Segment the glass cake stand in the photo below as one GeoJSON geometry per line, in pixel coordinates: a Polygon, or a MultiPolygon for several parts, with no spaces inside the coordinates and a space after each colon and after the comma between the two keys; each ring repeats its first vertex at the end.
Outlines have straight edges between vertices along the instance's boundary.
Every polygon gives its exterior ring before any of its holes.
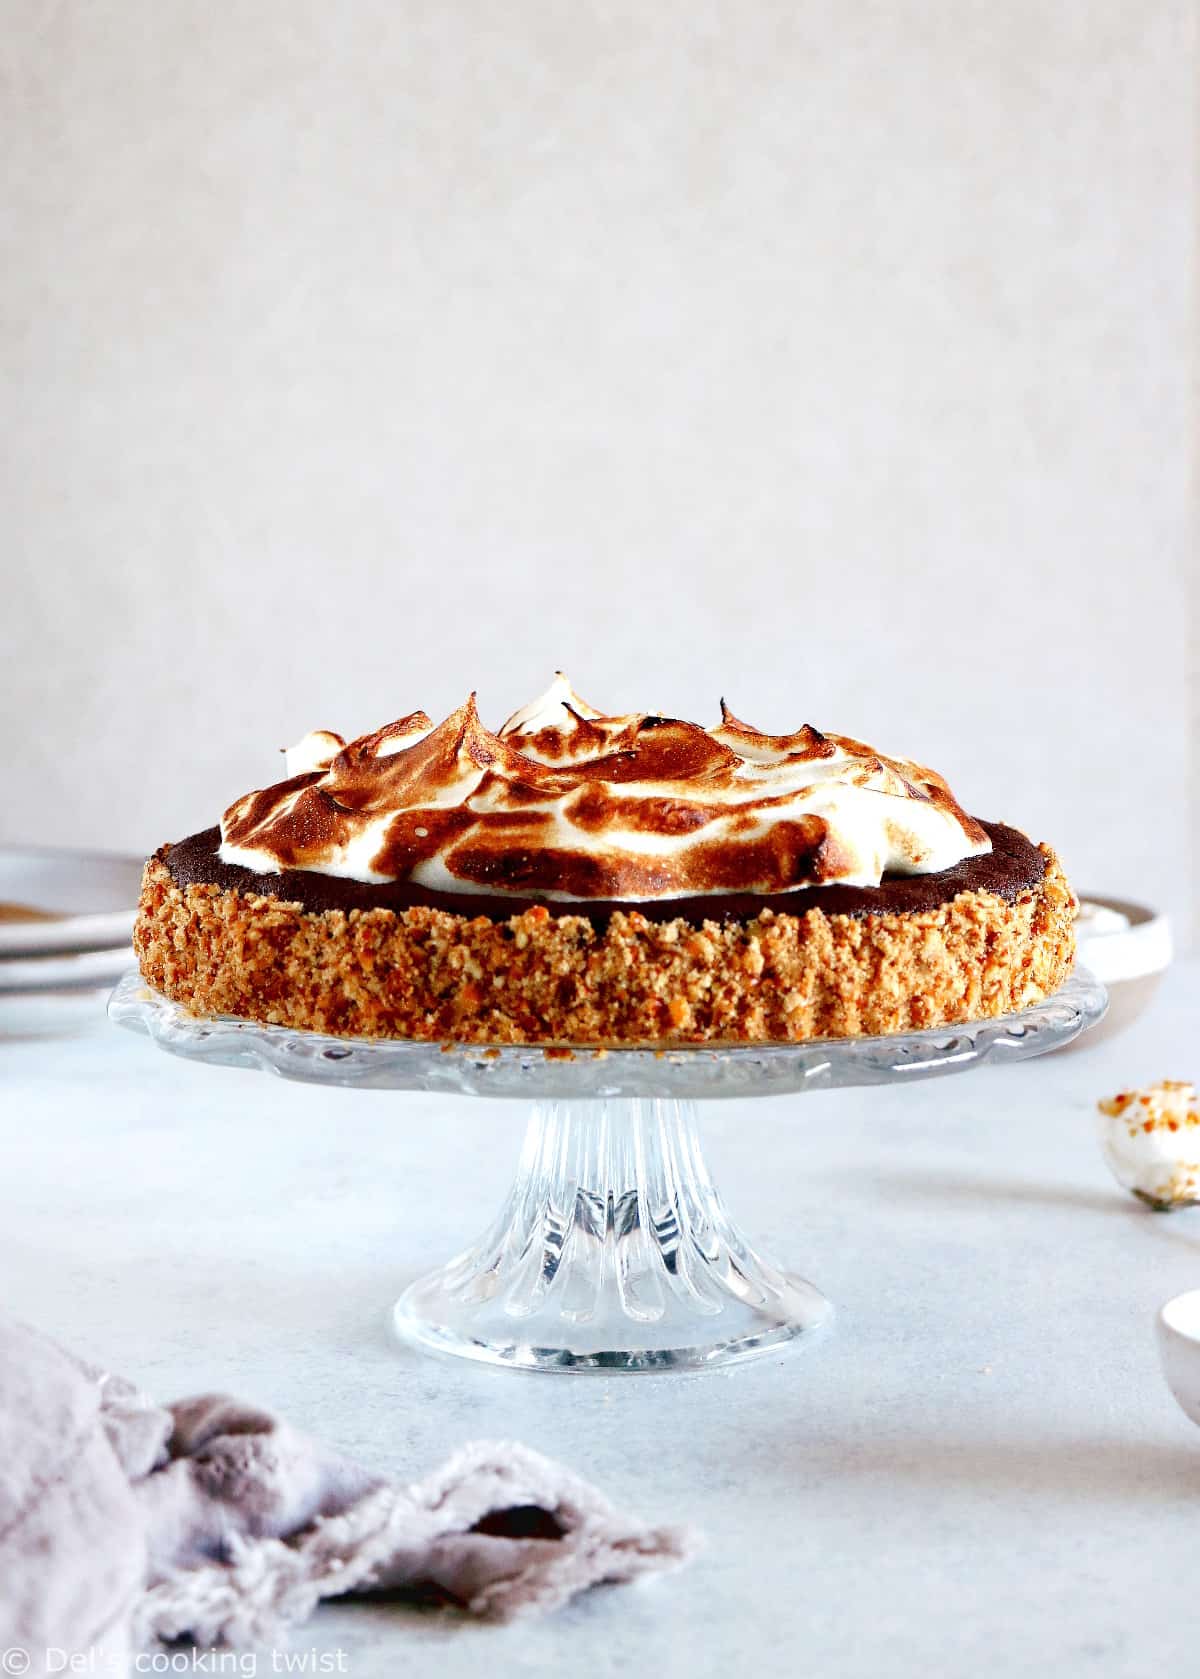
{"type": "Polygon", "coordinates": [[[1090,974],[1080,970],[1047,1001],[1001,1019],[899,1035],[767,1045],[573,1051],[339,1038],[228,1018],[198,1018],[150,989],[135,972],[121,981],[109,1002],[110,1017],[174,1054],[214,1064],[255,1068],[313,1083],[525,1099],[532,1107],[515,1181],[501,1211],[479,1242],[405,1290],[393,1312],[398,1332],[425,1347],[506,1366],[545,1370],[646,1370],[708,1367],[757,1354],[820,1329],[833,1310],[817,1289],[759,1254],[731,1220],[705,1166],[695,1120],[695,1102],[869,1084],[899,1083],[1037,1055],[1065,1044],[1103,1016],[1107,993],[1090,974]]]}

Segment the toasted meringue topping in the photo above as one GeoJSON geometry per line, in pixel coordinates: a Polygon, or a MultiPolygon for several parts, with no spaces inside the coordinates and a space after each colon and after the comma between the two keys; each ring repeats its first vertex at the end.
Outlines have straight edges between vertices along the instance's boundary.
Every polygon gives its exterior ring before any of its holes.
{"type": "Polygon", "coordinates": [[[628,901],[728,893],[797,891],[814,884],[878,885],[884,874],[936,873],[992,848],[984,828],[959,807],[942,777],[911,762],[885,757],[859,742],[804,726],[792,734],[770,736],[738,720],[722,702],[722,722],[713,729],[656,714],[605,715],[582,700],[560,672],[547,692],[492,733],[479,721],[474,696],[436,728],[422,711],[349,743],[329,731],[313,731],[287,753],[288,779],[238,800],[222,817],[220,858],[262,874],[299,869],[371,882],[407,879],[422,886],[460,891],[541,895],[550,900],[614,899],[628,901]]]}

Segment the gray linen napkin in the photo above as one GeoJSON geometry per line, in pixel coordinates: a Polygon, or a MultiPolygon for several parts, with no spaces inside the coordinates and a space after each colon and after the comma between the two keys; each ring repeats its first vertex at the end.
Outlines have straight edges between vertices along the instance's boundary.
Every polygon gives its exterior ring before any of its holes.
{"type": "Polygon", "coordinates": [[[160,1407],[122,1379],[82,1365],[37,1332],[0,1316],[0,1647],[26,1650],[36,1675],[47,1651],[84,1653],[118,1671],[130,1652],[165,1638],[242,1647],[278,1643],[326,1597],[377,1591],[412,1590],[495,1620],[548,1611],[593,1583],[623,1581],[683,1563],[695,1547],[691,1535],[677,1528],[650,1528],[616,1511],[594,1487],[540,1454],[510,1442],[469,1444],[429,1478],[408,1487],[392,1483],[314,1441],[270,1413],[215,1394],[160,1407]]]}

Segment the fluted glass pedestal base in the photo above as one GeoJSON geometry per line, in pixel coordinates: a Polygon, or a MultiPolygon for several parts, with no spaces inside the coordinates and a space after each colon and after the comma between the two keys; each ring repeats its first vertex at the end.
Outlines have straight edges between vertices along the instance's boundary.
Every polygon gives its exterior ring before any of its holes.
{"type": "MultiPolygon", "coordinates": [[[[731,1223],[706,1171],[694,1126],[693,1099],[736,1100],[857,1085],[891,1084],[959,1073],[986,1062],[1021,1061],[1068,1043],[1103,1015],[1107,994],[1089,974],[1078,969],[1053,996],[1013,1015],[892,1036],[776,1044],[572,1049],[342,1038],[225,1017],[197,1018],[129,973],[111,995],[110,1018],[176,1055],[217,1065],[256,1068],[312,1084],[535,1100],[516,1182],[492,1230],[458,1259],[411,1286],[394,1309],[396,1326],[406,1338],[425,1346],[513,1368],[632,1371],[707,1367],[757,1354],[816,1329],[831,1313],[819,1292],[757,1254],[731,1223]]],[[[779,1124],[798,1117],[792,1105],[777,1111],[779,1124]]]]}
{"type": "Polygon", "coordinates": [[[408,1288],[394,1309],[397,1330],[427,1347],[517,1368],[633,1370],[706,1367],[763,1352],[823,1325],[832,1309],[817,1289],[758,1255],[729,1219],[702,1158],[692,1102],[670,1099],[537,1102],[533,1107],[515,1183],[497,1220],[473,1247],[408,1288]]]}

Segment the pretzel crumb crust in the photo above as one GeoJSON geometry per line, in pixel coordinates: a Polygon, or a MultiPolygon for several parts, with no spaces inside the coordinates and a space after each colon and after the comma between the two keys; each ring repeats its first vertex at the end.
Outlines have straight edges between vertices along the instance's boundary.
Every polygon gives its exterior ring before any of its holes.
{"type": "Polygon", "coordinates": [[[933,910],[856,917],[813,910],[795,916],[766,910],[752,920],[653,923],[632,907],[597,927],[582,915],[555,914],[540,904],[504,922],[428,908],[307,911],[302,905],[201,883],[177,884],[166,867],[167,846],[147,862],[133,941],[148,984],[199,1016],[229,1016],[341,1036],[487,1044],[642,1045],[775,1042],[894,1033],[998,1016],[1037,1003],[1058,988],[1073,966],[1076,900],[1054,853],[1045,846],[1046,875],[1011,903],[989,892],[965,891],[933,910]]]}

